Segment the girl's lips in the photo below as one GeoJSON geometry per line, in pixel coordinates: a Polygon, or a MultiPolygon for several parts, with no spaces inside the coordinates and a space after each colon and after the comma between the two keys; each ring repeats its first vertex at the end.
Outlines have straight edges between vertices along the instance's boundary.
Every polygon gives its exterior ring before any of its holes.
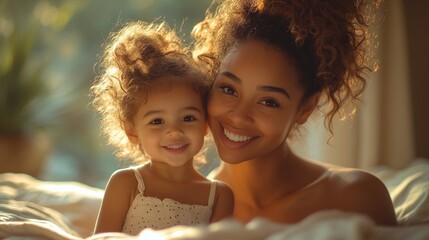
{"type": "Polygon", "coordinates": [[[179,154],[185,151],[187,148],[189,144],[169,144],[171,145],[164,146],[164,150],[165,149],[169,152],[175,154],[179,154]]]}

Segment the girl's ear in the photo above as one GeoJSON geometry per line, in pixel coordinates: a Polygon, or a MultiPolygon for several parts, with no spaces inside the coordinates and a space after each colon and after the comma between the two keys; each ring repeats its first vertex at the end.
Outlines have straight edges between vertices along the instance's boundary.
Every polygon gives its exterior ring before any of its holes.
{"type": "Polygon", "coordinates": [[[124,124],[124,128],[127,136],[131,143],[136,144],[140,144],[139,139],[135,131],[133,124],[129,122],[128,122],[124,124]]]}
{"type": "Polygon", "coordinates": [[[304,124],[307,120],[318,104],[319,102],[320,96],[321,94],[320,93],[316,93],[307,100],[300,108],[296,121],[297,124],[300,125],[304,124]]]}

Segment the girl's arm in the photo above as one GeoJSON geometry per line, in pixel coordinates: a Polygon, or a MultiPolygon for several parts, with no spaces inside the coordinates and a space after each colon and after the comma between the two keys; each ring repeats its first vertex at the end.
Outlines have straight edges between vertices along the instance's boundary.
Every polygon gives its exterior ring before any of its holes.
{"type": "Polygon", "coordinates": [[[131,170],[119,170],[112,174],[110,178],[106,187],[104,197],[100,209],[95,227],[94,234],[104,232],[121,232],[126,215],[130,205],[130,200],[135,186],[135,179],[133,174],[131,170]]]}
{"type": "Polygon", "coordinates": [[[232,217],[233,210],[234,206],[234,198],[233,193],[231,189],[228,185],[220,181],[218,182],[217,199],[214,205],[212,216],[210,220],[210,223],[216,222],[223,219],[228,217],[232,217]]]}

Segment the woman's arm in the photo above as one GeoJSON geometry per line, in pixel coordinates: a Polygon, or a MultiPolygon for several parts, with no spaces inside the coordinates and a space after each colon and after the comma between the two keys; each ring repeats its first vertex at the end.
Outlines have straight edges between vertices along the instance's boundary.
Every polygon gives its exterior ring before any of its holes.
{"type": "Polygon", "coordinates": [[[226,184],[222,182],[218,181],[218,185],[217,198],[214,205],[212,216],[210,220],[211,223],[216,222],[225,218],[230,217],[232,216],[234,205],[234,198],[233,193],[230,187],[226,184]]]}
{"type": "Polygon", "coordinates": [[[113,173],[108,182],[98,216],[94,232],[94,234],[104,232],[121,232],[125,219],[128,210],[130,205],[130,200],[132,196],[133,191],[136,186],[135,182],[135,178],[131,170],[127,169],[128,170],[120,170],[113,173]]]}

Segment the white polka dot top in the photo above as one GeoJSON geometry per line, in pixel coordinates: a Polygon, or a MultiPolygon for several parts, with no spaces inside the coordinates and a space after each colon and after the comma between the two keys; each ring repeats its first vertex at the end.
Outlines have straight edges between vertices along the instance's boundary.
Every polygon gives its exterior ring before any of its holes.
{"type": "Polygon", "coordinates": [[[158,229],[162,229],[178,225],[185,225],[208,224],[211,217],[213,204],[216,191],[217,181],[212,182],[208,201],[208,205],[194,205],[184,204],[169,198],[161,199],[154,197],[144,196],[145,185],[142,177],[137,169],[131,168],[134,172],[138,183],[138,188],[139,194],[134,199],[127,213],[122,232],[133,235],[137,235],[142,230],[146,228],[158,229]]]}

